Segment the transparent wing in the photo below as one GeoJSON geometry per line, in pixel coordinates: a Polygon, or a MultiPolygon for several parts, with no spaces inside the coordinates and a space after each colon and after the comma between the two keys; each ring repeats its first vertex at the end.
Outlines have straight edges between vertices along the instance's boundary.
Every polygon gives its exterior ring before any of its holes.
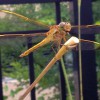
{"type": "MultiPolygon", "coordinates": [[[[100,43],[98,42],[88,40],[82,39],[80,39],[81,45],[81,50],[100,50],[100,43]]],[[[78,50],[78,46],[74,49],[77,50],[78,50]]]]}
{"type": "MultiPolygon", "coordinates": [[[[96,24],[92,25],[81,25],[80,28],[91,28],[100,27],[100,25],[94,25],[96,24]]],[[[74,26],[71,27],[73,28],[78,28],[80,26],[76,25],[74,26]]]]}
{"type": "Polygon", "coordinates": [[[46,36],[46,34],[44,33],[36,33],[32,34],[0,34],[0,38],[10,38],[14,37],[13,38],[21,37],[25,38],[23,37],[29,37],[42,36],[46,36]]]}
{"type": "MultiPolygon", "coordinates": [[[[31,19],[20,14],[17,14],[17,13],[5,10],[0,10],[0,16],[1,14],[0,19],[0,34],[4,33],[7,32],[5,33],[9,32],[16,32],[16,30],[19,35],[18,31],[19,33],[21,30],[23,34],[24,32],[25,31],[36,31],[35,34],[38,30],[38,34],[40,32],[46,32],[47,29],[48,31],[49,26],[43,23],[38,21],[35,19],[31,19]],[[44,30],[46,31],[43,31],[44,30]]],[[[15,34],[17,33],[13,33],[15,34]]]]}
{"type": "MultiPolygon", "coordinates": [[[[100,33],[100,25],[82,25],[80,26],[81,30],[81,34],[89,34],[100,33]]],[[[76,25],[74,26],[72,26],[71,34],[74,35],[76,33],[77,35],[78,31],[78,26],[76,25]]]]}
{"type": "Polygon", "coordinates": [[[43,23],[38,21],[35,19],[31,19],[27,17],[17,13],[6,10],[0,10],[0,12],[2,12],[14,15],[24,20],[38,25],[43,26],[47,28],[49,28],[49,26],[43,23]]]}
{"type": "MultiPolygon", "coordinates": [[[[13,49],[15,45],[16,46],[24,45],[25,47],[27,43],[38,43],[39,42],[46,37],[45,33],[35,33],[33,34],[0,34],[0,47],[4,47],[9,45],[12,46],[13,49]]],[[[18,47],[18,48],[19,48],[20,47],[18,47]]],[[[16,50],[15,49],[15,51],[16,51],[16,50]]]]}

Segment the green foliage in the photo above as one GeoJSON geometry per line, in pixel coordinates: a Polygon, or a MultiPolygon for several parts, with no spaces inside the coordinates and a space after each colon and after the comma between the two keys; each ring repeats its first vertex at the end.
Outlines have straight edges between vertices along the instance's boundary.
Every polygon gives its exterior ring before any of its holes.
{"type": "MultiPolygon", "coordinates": [[[[57,83],[58,85],[59,80],[58,73],[59,75],[57,66],[53,66],[53,68],[43,77],[39,83],[39,87],[36,88],[42,87],[44,89],[48,88],[46,87],[51,87],[56,85],[57,83]]],[[[40,70],[39,66],[36,66],[35,72],[37,72],[36,75],[37,77],[40,73],[44,68],[41,68],[40,70]]]]}
{"type": "Polygon", "coordinates": [[[3,99],[6,100],[7,100],[8,97],[7,96],[3,96],[3,99]]]}
{"type": "Polygon", "coordinates": [[[60,5],[61,5],[61,21],[65,22],[63,21],[67,22],[71,21],[70,17],[70,13],[68,7],[69,9],[69,3],[62,2],[60,5]]]}
{"type": "Polygon", "coordinates": [[[27,81],[28,77],[28,68],[26,66],[22,66],[21,63],[17,62],[11,62],[10,64],[13,68],[12,67],[13,70],[11,74],[10,72],[10,76],[13,78],[15,78],[21,81],[23,79],[27,81]],[[24,67],[24,68],[23,69],[23,67],[24,67]],[[15,75],[16,75],[16,76],[15,77],[15,75]]]}
{"type": "Polygon", "coordinates": [[[97,2],[93,2],[92,6],[93,4],[93,14],[94,22],[100,21],[100,11],[97,9],[100,9],[100,0],[95,1],[97,2]]]}
{"type": "Polygon", "coordinates": [[[37,99],[39,100],[44,100],[44,97],[42,96],[37,99]]]}
{"type": "MultiPolygon", "coordinates": [[[[100,85],[100,50],[96,50],[96,58],[97,70],[97,77],[98,85],[100,85]]],[[[96,42],[97,40],[100,44],[100,34],[96,34],[96,42]]],[[[100,21],[97,21],[96,24],[99,25],[100,25],[100,21]]]]}
{"type": "MultiPolygon", "coordinates": [[[[8,76],[16,79],[20,82],[21,86],[22,86],[28,83],[29,82],[28,75],[28,61],[27,57],[23,58],[19,58],[19,55],[24,51],[27,49],[26,44],[26,40],[21,38],[9,38],[11,39],[5,38],[7,39],[0,39],[0,44],[2,61],[3,73],[4,76],[8,76]],[[8,67],[10,66],[11,68],[8,67]],[[24,82],[22,81],[25,80],[24,82]]],[[[26,16],[33,19],[37,19],[42,22],[49,25],[55,24],[55,8],[53,3],[48,3],[50,4],[44,3],[46,4],[30,4],[16,5],[12,5],[11,4],[10,9],[13,9],[13,11],[26,16]],[[39,9],[36,9],[37,8],[39,9]]],[[[21,19],[15,16],[8,14],[6,14],[5,18],[0,20],[0,31],[8,31],[33,30],[37,29],[36,30],[46,28],[35,24],[32,24],[21,19]]],[[[49,45],[47,47],[47,45],[41,48],[37,51],[36,50],[33,56],[34,56],[35,76],[37,77],[39,74],[44,68],[47,64],[49,60],[50,61],[54,55],[53,51],[51,51],[51,44],[49,45]]],[[[39,86],[43,87],[43,89],[50,87],[59,83],[58,74],[58,69],[55,65],[46,75],[40,82],[39,86]]],[[[65,3],[61,3],[61,15],[62,21],[69,21],[70,19],[67,7],[69,5],[65,3]]],[[[100,16],[98,8],[99,8],[99,0],[98,1],[93,3],[94,21],[96,22],[100,20],[100,16]]],[[[11,92],[11,96],[13,96],[19,92],[22,88],[21,89],[20,85],[18,89],[14,91],[13,89],[11,92]]],[[[100,56],[99,58],[100,53],[98,50],[97,53],[97,63],[99,67],[100,65],[100,56]]],[[[37,42],[39,42],[41,38],[33,38],[33,42],[37,39],[37,42]]],[[[99,42],[100,37],[98,34],[96,37],[97,42],[98,40],[99,42]]],[[[59,98],[59,95],[55,95],[56,99],[59,98]]],[[[7,92],[8,88],[9,87],[4,87],[7,92]]],[[[43,97],[40,97],[39,100],[43,100],[43,97]]],[[[73,91],[73,87],[71,84],[71,88],[73,91]]],[[[7,8],[6,6],[5,10],[7,8]]],[[[72,84],[72,82],[69,83],[72,84]]],[[[8,97],[3,97],[6,98],[8,97]]],[[[9,10],[9,7],[8,8],[9,10]]]]}
{"type": "MultiPolygon", "coordinates": [[[[100,25],[100,10],[99,12],[100,6],[100,0],[94,0],[96,1],[92,3],[93,9],[93,16],[94,22],[95,24],[100,25]]],[[[100,85],[100,50],[96,50],[96,57],[97,71],[97,75],[98,85],[100,85]]],[[[95,35],[96,41],[100,43],[100,34],[97,34],[95,35]]]]}
{"type": "Polygon", "coordinates": [[[5,90],[3,91],[8,91],[8,86],[6,84],[3,89],[5,90]]]}
{"type": "Polygon", "coordinates": [[[10,95],[12,97],[13,97],[24,88],[19,87],[21,88],[17,88],[16,90],[11,90],[10,95]]]}

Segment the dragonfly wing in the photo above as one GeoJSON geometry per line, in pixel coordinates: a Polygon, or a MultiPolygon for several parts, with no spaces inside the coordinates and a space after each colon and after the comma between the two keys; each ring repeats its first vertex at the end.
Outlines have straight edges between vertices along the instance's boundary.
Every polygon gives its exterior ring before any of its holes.
{"type": "MultiPolygon", "coordinates": [[[[100,25],[94,25],[96,24],[92,25],[81,25],[80,28],[91,28],[100,27],[100,25]]],[[[74,26],[71,27],[73,28],[78,28],[80,26],[76,25],[74,26]]]]}
{"type": "MultiPolygon", "coordinates": [[[[100,43],[94,41],[82,39],[80,39],[81,45],[81,50],[99,50],[100,48],[100,43]]],[[[78,49],[78,48],[77,47],[77,49],[78,49]]]]}
{"type": "MultiPolygon", "coordinates": [[[[100,25],[82,25],[80,26],[81,30],[81,34],[92,34],[100,32],[100,25]]],[[[72,26],[72,29],[70,33],[73,35],[77,34],[78,32],[78,25],[74,25],[76,26],[72,26]]]]}
{"type": "Polygon", "coordinates": [[[43,26],[47,28],[49,28],[49,26],[41,22],[36,20],[37,19],[31,19],[22,15],[11,11],[5,10],[0,10],[0,12],[2,12],[14,15],[26,21],[37,24],[38,25],[43,26]]]}
{"type": "Polygon", "coordinates": [[[42,36],[46,36],[46,34],[44,33],[35,33],[33,34],[0,34],[0,38],[5,37],[3,38],[10,37],[29,37],[42,36]]]}

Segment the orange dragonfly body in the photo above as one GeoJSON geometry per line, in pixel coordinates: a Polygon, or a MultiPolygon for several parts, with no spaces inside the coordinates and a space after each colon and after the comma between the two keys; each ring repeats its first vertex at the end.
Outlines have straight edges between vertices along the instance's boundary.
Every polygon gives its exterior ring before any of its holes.
{"type": "Polygon", "coordinates": [[[29,49],[20,55],[20,57],[22,57],[26,56],[30,53],[42,46],[43,46],[48,43],[51,42],[53,42],[57,44],[58,45],[60,45],[62,40],[65,42],[66,40],[65,35],[66,37],[66,33],[67,35],[71,29],[71,27],[70,23],[61,22],[59,25],[55,25],[49,28],[51,29],[46,33],[45,33],[47,37],[44,39],[39,43],[29,49]]]}

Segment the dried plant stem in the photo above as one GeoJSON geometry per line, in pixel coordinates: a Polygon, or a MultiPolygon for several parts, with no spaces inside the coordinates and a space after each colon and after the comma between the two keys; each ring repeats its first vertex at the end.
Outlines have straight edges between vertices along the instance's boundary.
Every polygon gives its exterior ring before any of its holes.
{"type": "MultiPolygon", "coordinates": [[[[61,56],[61,60],[59,61],[61,61],[61,65],[65,79],[66,87],[68,91],[68,99],[71,100],[72,100],[72,96],[70,87],[68,79],[68,77],[65,66],[63,58],[61,56]]],[[[59,51],[60,47],[60,45],[58,48],[59,51]]]]}
{"type": "Polygon", "coordinates": [[[66,85],[68,92],[68,100],[73,100],[72,97],[71,91],[68,79],[68,76],[66,71],[64,62],[63,58],[61,58],[61,62],[62,68],[64,74],[66,85]]]}
{"type": "Polygon", "coordinates": [[[55,56],[49,63],[45,68],[39,75],[36,79],[29,87],[25,92],[19,99],[20,100],[24,100],[24,99],[28,94],[35,86],[41,79],[48,71],[55,63],[55,62],[59,60],[62,56],[63,55],[67,52],[69,51],[67,50],[66,46],[63,46],[55,56]]]}
{"type": "MultiPolygon", "coordinates": [[[[80,100],[83,100],[83,90],[82,77],[82,60],[81,47],[81,42],[79,42],[79,71],[80,85],[80,100]]],[[[77,1],[78,7],[78,35],[79,41],[81,38],[81,28],[80,30],[81,26],[81,0],[79,0],[77,1]]]]}
{"type": "Polygon", "coordinates": [[[36,79],[29,87],[25,93],[19,98],[19,100],[23,100],[27,95],[33,88],[34,86],[35,88],[35,86],[40,80],[48,71],[54,64],[56,61],[54,57],[51,61],[41,73],[40,75],[39,73],[39,75],[36,79]]]}

